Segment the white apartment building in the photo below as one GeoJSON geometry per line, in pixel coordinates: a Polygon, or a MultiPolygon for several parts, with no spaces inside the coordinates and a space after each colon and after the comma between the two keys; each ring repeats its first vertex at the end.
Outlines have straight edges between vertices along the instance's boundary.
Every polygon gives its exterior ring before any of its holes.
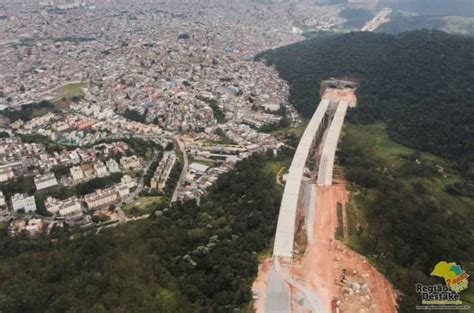
{"type": "Polygon", "coordinates": [[[48,197],[45,203],[45,206],[48,211],[56,215],[65,216],[74,214],[82,212],[82,207],[81,203],[77,197],[71,197],[64,200],[60,200],[50,197],[48,197]]]}
{"type": "Polygon", "coordinates": [[[2,191],[0,191],[0,209],[6,207],[6,203],[4,195],[2,191]]]}
{"type": "Polygon", "coordinates": [[[115,188],[119,194],[121,198],[122,198],[130,194],[130,190],[127,184],[122,183],[118,183],[120,184],[115,185],[115,188]]]}
{"type": "Polygon", "coordinates": [[[40,175],[34,178],[34,181],[36,188],[37,191],[49,188],[58,185],[58,183],[54,173],[46,173],[48,174],[40,175]]]}
{"type": "Polygon", "coordinates": [[[176,155],[172,152],[165,152],[150,182],[150,187],[156,189],[162,190],[165,186],[176,160],[176,155]]]}
{"type": "Polygon", "coordinates": [[[93,193],[84,196],[85,202],[86,202],[89,209],[95,209],[107,206],[116,202],[119,200],[119,195],[116,190],[115,188],[107,188],[105,189],[101,189],[97,190],[93,193]]]}
{"type": "Polygon", "coordinates": [[[74,181],[79,181],[83,179],[84,179],[84,173],[80,166],[70,167],[70,172],[71,176],[74,181]]]}
{"type": "Polygon", "coordinates": [[[1,168],[0,169],[0,182],[4,182],[14,178],[14,176],[15,176],[12,168],[10,167],[3,167],[1,168]]]}
{"type": "Polygon", "coordinates": [[[123,175],[121,179],[121,184],[123,184],[127,185],[128,188],[131,189],[138,186],[136,185],[138,185],[136,180],[132,179],[129,175],[123,175]]]}
{"type": "Polygon", "coordinates": [[[106,165],[109,171],[112,173],[120,172],[120,169],[118,164],[114,159],[110,159],[106,161],[106,165]]]}
{"type": "Polygon", "coordinates": [[[93,164],[94,169],[95,173],[97,177],[102,177],[107,176],[108,173],[107,168],[102,161],[98,161],[93,164]]]}
{"type": "Polygon", "coordinates": [[[12,196],[11,201],[12,209],[14,212],[18,212],[19,210],[23,209],[25,213],[31,212],[35,212],[37,208],[36,209],[36,204],[34,196],[29,196],[26,194],[16,194],[12,196]]]}
{"type": "Polygon", "coordinates": [[[121,157],[120,162],[121,166],[126,170],[136,170],[141,169],[141,166],[140,161],[137,156],[133,155],[129,157],[121,157]]]}

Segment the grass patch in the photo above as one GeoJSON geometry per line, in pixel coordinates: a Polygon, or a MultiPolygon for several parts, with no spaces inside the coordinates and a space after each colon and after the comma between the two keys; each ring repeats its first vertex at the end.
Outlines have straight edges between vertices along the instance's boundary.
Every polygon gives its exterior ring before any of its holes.
{"type": "Polygon", "coordinates": [[[7,231],[9,224],[8,222],[1,222],[0,225],[0,233],[7,231]]]}
{"type": "Polygon", "coordinates": [[[294,138],[298,138],[297,139],[301,138],[306,128],[307,124],[306,121],[305,123],[301,123],[299,124],[295,127],[289,127],[282,129],[277,130],[272,132],[272,135],[276,138],[282,140],[294,138]]]}
{"type": "Polygon", "coordinates": [[[344,135],[346,136],[346,140],[352,145],[357,145],[357,148],[361,150],[365,154],[369,154],[375,157],[387,167],[397,168],[400,166],[403,156],[407,156],[413,153],[411,149],[394,142],[389,138],[384,124],[358,125],[349,124],[344,129],[344,135]]]}
{"type": "Polygon", "coordinates": [[[264,250],[257,254],[258,263],[260,264],[267,259],[272,257],[272,250],[273,244],[272,246],[264,250]]]}
{"type": "Polygon", "coordinates": [[[290,165],[285,163],[287,162],[277,161],[270,161],[265,165],[264,170],[263,168],[264,173],[275,176],[276,178],[276,176],[282,168],[287,167],[290,165]]]}
{"type": "Polygon", "coordinates": [[[336,236],[336,239],[340,240],[344,239],[343,228],[343,208],[342,203],[338,202],[337,205],[337,215],[338,223],[335,236],[336,236]]]}
{"type": "Polygon", "coordinates": [[[296,234],[295,235],[295,249],[294,247],[295,255],[295,259],[298,259],[304,256],[304,254],[307,248],[308,243],[306,230],[304,226],[305,226],[305,222],[302,219],[299,223],[296,234]]]}
{"type": "Polygon", "coordinates": [[[74,97],[80,97],[84,96],[84,93],[83,88],[85,87],[84,83],[73,83],[62,86],[56,91],[63,97],[71,98],[74,97]]]}
{"type": "Polygon", "coordinates": [[[363,194],[357,194],[351,193],[351,195],[347,207],[349,234],[349,238],[347,238],[345,242],[350,248],[356,251],[362,251],[362,247],[363,243],[370,239],[365,231],[369,226],[366,220],[363,209],[356,212],[357,208],[366,208],[368,204],[369,199],[374,197],[369,193],[363,194]],[[359,229],[357,232],[357,228],[359,229]]]}
{"type": "Polygon", "coordinates": [[[357,231],[359,223],[355,205],[353,204],[352,197],[347,204],[346,207],[348,233],[349,237],[357,234],[357,231]]]}
{"type": "Polygon", "coordinates": [[[128,217],[138,216],[151,213],[154,209],[163,204],[167,203],[166,197],[160,196],[154,196],[150,197],[142,197],[126,205],[123,210],[128,217]]]}
{"type": "Polygon", "coordinates": [[[220,162],[209,160],[199,160],[195,159],[191,162],[196,163],[208,166],[209,167],[214,167],[218,166],[220,162]]]}
{"type": "Polygon", "coordinates": [[[86,85],[83,83],[72,83],[63,86],[59,88],[54,91],[54,97],[53,101],[57,109],[62,110],[69,108],[71,101],[76,102],[84,97],[84,93],[83,89],[86,85]]]}

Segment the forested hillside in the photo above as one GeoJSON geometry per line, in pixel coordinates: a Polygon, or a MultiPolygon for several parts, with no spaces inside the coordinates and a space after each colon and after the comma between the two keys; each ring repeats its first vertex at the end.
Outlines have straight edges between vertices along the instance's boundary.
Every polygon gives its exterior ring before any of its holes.
{"type": "Polygon", "coordinates": [[[268,248],[274,234],[282,188],[276,184],[275,175],[281,165],[289,160],[288,155],[275,158],[271,156],[257,155],[238,163],[235,170],[221,176],[207,197],[202,198],[201,207],[190,201],[158,212],[148,220],[130,223],[117,227],[103,230],[100,234],[81,237],[72,240],[68,237],[60,238],[53,242],[45,238],[30,240],[21,237],[9,238],[5,236],[5,229],[0,227],[0,309],[1,313],[22,312],[125,312],[231,312],[244,311],[251,299],[250,285],[257,272],[259,253],[268,248]]]}
{"type": "Polygon", "coordinates": [[[358,91],[358,108],[349,114],[350,119],[357,122],[368,123],[378,120],[386,122],[390,136],[397,141],[414,148],[457,160],[464,169],[474,175],[472,164],[474,160],[474,111],[473,98],[474,90],[472,84],[474,77],[474,38],[450,35],[442,32],[422,30],[393,35],[370,33],[353,33],[327,38],[318,38],[270,51],[258,56],[267,60],[268,64],[274,64],[282,77],[291,83],[291,101],[304,116],[309,117],[319,101],[319,85],[322,80],[332,77],[349,77],[360,80],[358,91]]]}
{"type": "MultiPolygon", "coordinates": [[[[344,128],[344,134],[339,147],[338,160],[353,191],[349,210],[351,233],[346,242],[352,248],[367,256],[391,281],[403,294],[400,303],[400,312],[416,312],[415,306],[420,303],[420,296],[413,291],[416,283],[441,283],[429,275],[434,265],[441,260],[453,261],[462,265],[469,274],[474,270],[473,212],[474,208],[474,108],[472,83],[474,79],[474,39],[450,35],[436,31],[415,31],[396,35],[365,33],[352,33],[336,37],[318,38],[268,52],[258,56],[275,65],[281,76],[291,84],[291,100],[301,113],[309,118],[319,102],[319,83],[331,77],[350,77],[359,81],[357,107],[350,110],[348,117],[350,124],[344,128]]],[[[472,287],[462,293],[462,299],[470,304],[474,303],[474,291],[472,287]]]]}

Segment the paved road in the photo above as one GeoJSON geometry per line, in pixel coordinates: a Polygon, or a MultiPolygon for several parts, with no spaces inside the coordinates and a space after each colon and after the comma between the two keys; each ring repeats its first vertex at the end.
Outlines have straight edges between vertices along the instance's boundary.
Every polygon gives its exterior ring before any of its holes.
{"type": "Polygon", "coordinates": [[[388,17],[392,11],[392,9],[390,8],[383,8],[372,20],[368,22],[362,27],[361,31],[372,31],[376,30],[379,26],[389,21],[388,17]]]}
{"type": "Polygon", "coordinates": [[[115,210],[119,218],[119,222],[122,223],[126,223],[128,220],[125,214],[121,208],[120,206],[117,206],[115,210]]]}
{"type": "MultiPolygon", "coordinates": [[[[134,201],[135,197],[137,197],[144,188],[145,186],[144,177],[145,175],[149,170],[152,163],[158,161],[160,155],[160,151],[156,149],[154,149],[154,153],[152,159],[144,170],[144,174],[141,178],[135,191],[130,194],[124,198],[122,202],[127,204],[133,201],[134,201]]],[[[117,205],[116,209],[115,210],[119,217],[120,223],[124,223],[129,221],[122,209],[120,205],[117,205]]]]}
{"type": "MultiPolygon", "coordinates": [[[[290,285],[302,293],[307,301],[313,313],[329,313],[323,301],[311,290],[307,288],[298,282],[289,274],[281,268],[278,257],[274,257],[274,267],[276,272],[290,285]]],[[[272,313],[268,311],[267,311],[267,313],[272,313]]]]}
{"type": "Polygon", "coordinates": [[[267,299],[266,301],[265,312],[270,313],[291,313],[291,297],[290,299],[291,292],[290,287],[282,277],[276,270],[274,266],[272,266],[269,271],[268,275],[267,288],[267,299]]]}
{"type": "Polygon", "coordinates": [[[182,170],[174,191],[172,197],[171,202],[173,202],[177,201],[178,191],[181,187],[185,179],[188,168],[188,157],[183,143],[178,136],[175,141],[183,156],[184,162],[182,170]]]}

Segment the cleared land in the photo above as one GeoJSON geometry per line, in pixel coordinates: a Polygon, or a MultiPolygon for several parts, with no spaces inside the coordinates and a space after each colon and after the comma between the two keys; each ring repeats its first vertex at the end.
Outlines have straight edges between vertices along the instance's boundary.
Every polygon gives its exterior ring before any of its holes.
{"type": "Polygon", "coordinates": [[[314,227],[314,240],[306,254],[300,261],[296,262],[297,266],[289,269],[294,276],[321,297],[325,303],[328,311],[330,313],[333,300],[341,300],[340,308],[345,312],[358,312],[362,310],[368,313],[395,313],[396,298],[397,294],[387,280],[363,257],[347,248],[334,238],[338,222],[336,209],[338,202],[346,205],[349,199],[345,184],[338,183],[330,187],[317,187],[317,193],[318,205],[316,213],[316,221],[314,227]],[[361,287],[356,291],[357,286],[361,287]]]}
{"type": "Polygon", "coordinates": [[[156,207],[166,202],[165,197],[159,196],[154,197],[142,197],[137,200],[130,203],[126,205],[123,209],[125,213],[128,217],[138,216],[151,213],[156,207]]]}
{"type": "Polygon", "coordinates": [[[253,309],[255,310],[255,313],[265,313],[266,298],[267,292],[267,284],[268,276],[271,265],[271,258],[267,258],[262,263],[259,268],[258,275],[252,286],[252,291],[254,295],[253,309]]]}
{"type": "MultiPolygon", "coordinates": [[[[467,214],[471,212],[474,207],[474,199],[468,197],[456,196],[446,192],[446,188],[453,183],[461,182],[462,178],[455,171],[453,163],[428,153],[421,153],[395,142],[389,138],[385,124],[380,124],[360,125],[349,124],[344,128],[344,143],[362,150],[363,154],[370,155],[382,166],[384,171],[392,170],[396,171],[406,184],[415,183],[420,183],[424,185],[431,195],[440,201],[443,207],[447,207],[458,212],[467,214]],[[415,171],[418,168],[425,169],[431,173],[422,177],[412,170],[413,166],[415,171]]],[[[370,190],[355,198],[363,205],[364,200],[370,200],[370,190]]]]}

